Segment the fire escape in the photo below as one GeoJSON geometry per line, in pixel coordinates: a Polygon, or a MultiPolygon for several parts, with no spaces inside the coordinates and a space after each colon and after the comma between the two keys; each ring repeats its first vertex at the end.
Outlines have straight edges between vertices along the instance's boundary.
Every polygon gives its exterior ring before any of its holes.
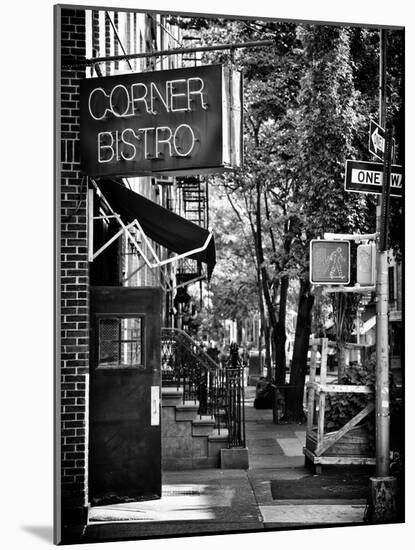
{"type": "MultiPolygon", "coordinates": [[[[177,179],[177,187],[180,189],[183,214],[186,219],[206,229],[208,228],[208,198],[207,183],[201,181],[199,177],[186,177],[177,179]]],[[[177,278],[177,285],[185,284],[193,280],[200,280],[203,278],[202,267],[200,263],[190,258],[184,258],[178,263],[177,278]]]]}

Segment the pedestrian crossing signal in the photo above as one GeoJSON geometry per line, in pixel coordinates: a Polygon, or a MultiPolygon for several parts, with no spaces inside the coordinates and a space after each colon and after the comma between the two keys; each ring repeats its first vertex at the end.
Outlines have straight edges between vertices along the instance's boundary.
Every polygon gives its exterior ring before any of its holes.
{"type": "Polygon", "coordinates": [[[362,286],[373,286],[376,282],[376,247],[374,243],[362,244],[357,247],[357,263],[356,282],[362,286]]]}
{"type": "Polygon", "coordinates": [[[310,283],[320,285],[345,285],[350,283],[350,242],[345,240],[329,240],[313,239],[310,243],[310,283]]]}

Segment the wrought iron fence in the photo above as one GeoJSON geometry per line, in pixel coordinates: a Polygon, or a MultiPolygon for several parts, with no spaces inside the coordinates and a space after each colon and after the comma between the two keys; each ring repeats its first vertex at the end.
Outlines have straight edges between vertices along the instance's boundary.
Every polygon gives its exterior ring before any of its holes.
{"type": "Polygon", "coordinates": [[[245,416],[244,375],[244,366],[239,356],[237,344],[231,344],[230,351],[230,356],[225,366],[226,378],[227,414],[227,424],[229,436],[228,441],[230,447],[245,447],[246,442],[245,423],[245,416]]]}
{"type": "Polygon", "coordinates": [[[162,362],[162,380],[164,386],[169,385],[181,388],[183,392],[182,396],[183,402],[191,401],[199,403],[198,413],[201,417],[206,415],[215,420],[215,427],[220,435],[222,429],[228,429],[228,447],[245,446],[245,427],[243,373],[243,366],[235,348],[228,361],[223,365],[217,363],[183,330],[171,328],[163,328],[161,352],[162,362]]]}

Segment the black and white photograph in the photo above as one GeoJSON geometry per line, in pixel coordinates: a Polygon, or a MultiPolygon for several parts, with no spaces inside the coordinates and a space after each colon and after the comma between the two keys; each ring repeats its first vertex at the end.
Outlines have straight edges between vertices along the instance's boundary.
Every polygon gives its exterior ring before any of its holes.
{"type": "MultiPolygon", "coordinates": [[[[411,126],[406,121],[411,95],[407,91],[408,42],[407,15],[343,13],[337,18],[321,9],[294,10],[230,5],[116,2],[49,3],[49,46],[54,72],[46,94],[47,109],[37,102],[36,60],[43,56],[33,43],[24,50],[34,64],[13,100],[2,103],[20,130],[11,141],[20,152],[13,168],[39,187],[43,170],[26,160],[22,149],[38,146],[50,168],[44,179],[46,202],[31,201],[30,216],[13,217],[8,232],[34,217],[51,219],[46,246],[50,264],[47,294],[36,283],[42,262],[42,234],[24,224],[24,240],[12,239],[27,267],[17,274],[18,289],[29,284],[39,306],[32,306],[26,323],[38,326],[49,339],[50,368],[20,331],[20,351],[31,355],[31,375],[20,375],[14,385],[25,393],[13,401],[25,417],[23,431],[15,424],[12,441],[20,440],[24,452],[16,450],[16,508],[29,548],[31,536],[56,545],[135,544],[224,546],[314,546],[322,550],[331,535],[331,546],[364,548],[381,543],[387,528],[398,539],[407,528],[411,490],[408,486],[411,462],[409,406],[413,384],[408,383],[405,365],[410,354],[407,291],[412,281],[407,267],[411,220],[405,158],[411,126]],[[47,453],[50,526],[36,524],[36,496],[43,492],[36,447],[47,453]],[[38,383],[49,396],[47,436],[38,420],[43,400],[35,395],[38,383]],[[42,115],[51,146],[48,150],[37,131],[42,115]],[[52,325],[42,324],[42,309],[53,311],[52,325]]],[[[22,194],[5,205],[12,210],[31,196],[22,194]]],[[[19,89],[12,73],[6,87],[19,89]]],[[[10,326],[23,326],[16,316],[10,326]]]]}
{"type": "Polygon", "coordinates": [[[361,25],[189,13],[57,5],[55,9],[55,73],[57,282],[56,449],[55,542],[64,544],[404,522],[404,482],[405,478],[403,282],[405,158],[404,27],[361,25]]]}

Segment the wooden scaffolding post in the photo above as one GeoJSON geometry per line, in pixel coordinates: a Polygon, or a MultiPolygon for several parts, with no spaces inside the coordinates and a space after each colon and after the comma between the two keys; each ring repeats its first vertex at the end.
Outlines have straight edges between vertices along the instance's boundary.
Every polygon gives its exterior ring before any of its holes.
{"type": "MultiPolygon", "coordinates": [[[[326,393],[322,388],[319,393],[319,412],[318,416],[317,437],[317,447],[320,447],[323,443],[324,433],[325,415],[326,393]]],[[[327,338],[321,338],[321,353],[320,376],[320,383],[323,387],[325,385],[327,378],[327,356],[328,342],[327,338]]],[[[321,465],[316,465],[316,473],[321,475],[321,465]]]]}
{"type": "MultiPolygon", "coordinates": [[[[329,343],[327,338],[312,340],[311,345],[310,377],[307,384],[308,398],[306,445],[303,449],[306,466],[313,465],[315,473],[321,474],[323,465],[348,464],[364,464],[371,465],[375,463],[375,459],[368,454],[367,437],[358,424],[373,411],[375,407],[374,403],[370,403],[338,430],[325,433],[325,417],[326,393],[368,394],[373,393],[373,388],[369,386],[329,383],[327,379],[327,358],[329,343]],[[316,357],[319,348],[321,351],[320,380],[316,381],[316,368],[317,362],[316,357]],[[318,411],[314,410],[318,400],[318,411]],[[313,424],[316,417],[316,426],[313,424]],[[357,427],[356,433],[352,430],[357,427]]],[[[364,348],[360,344],[358,348],[364,348]]]]}
{"type": "MultiPolygon", "coordinates": [[[[315,389],[312,385],[308,385],[308,394],[307,417],[307,431],[311,430],[313,426],[314,418],[315,396],[315,389]]],[[[315,382],[316,374],[316,366],[317,346],[317,342],[313,341],[312,345],[310,361],[309,382],[315,382]]]]}

